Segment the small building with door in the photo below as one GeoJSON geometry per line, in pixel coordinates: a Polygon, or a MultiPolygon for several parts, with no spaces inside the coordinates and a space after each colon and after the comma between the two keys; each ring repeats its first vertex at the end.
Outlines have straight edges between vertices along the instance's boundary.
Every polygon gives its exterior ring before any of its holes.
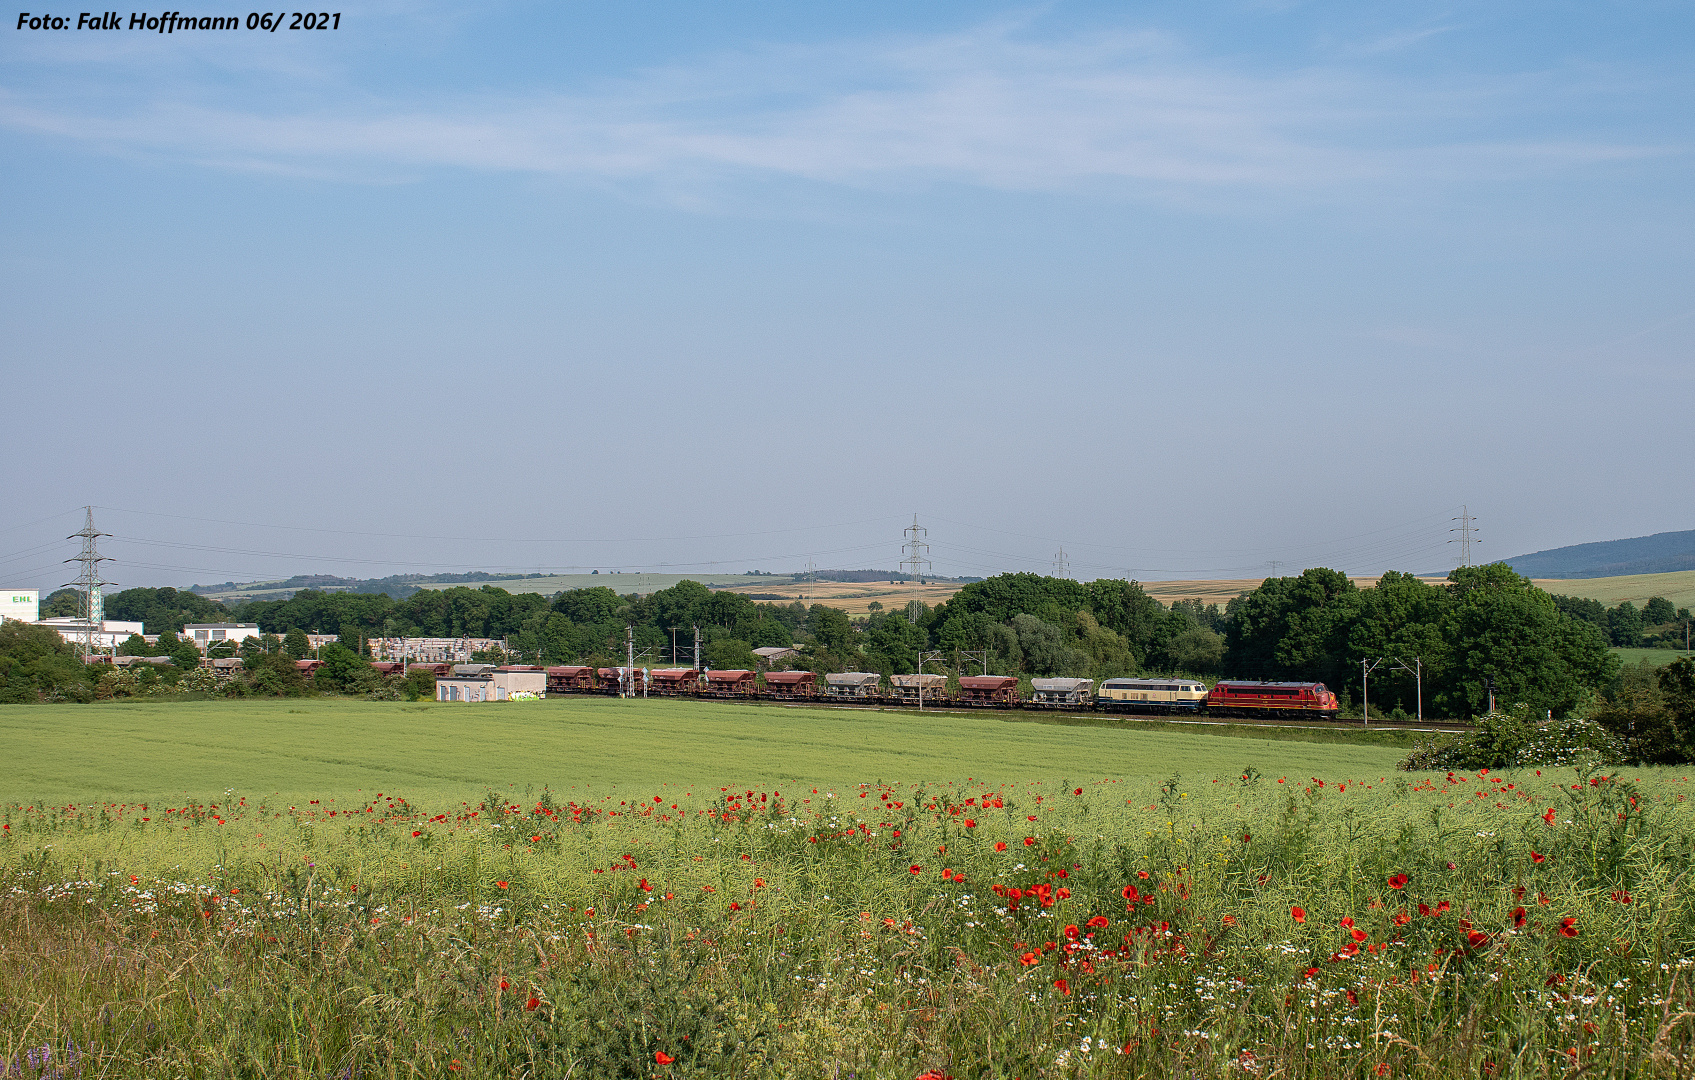
{"type": "Polygon", "coordinates": [[[519,665],[497,667],[485,664],[456,664],[448,675],[436,679],[436,697],[437,701],[508,701],[521,694],[538,698],[545,697],[547,686],[547,672],[542,667],[519,665]]]}

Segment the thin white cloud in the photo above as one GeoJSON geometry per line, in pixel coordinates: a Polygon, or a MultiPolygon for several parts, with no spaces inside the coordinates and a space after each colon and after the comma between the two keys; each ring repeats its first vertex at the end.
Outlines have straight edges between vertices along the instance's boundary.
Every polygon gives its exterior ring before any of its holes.
{"type": "Polygon", "coordinates": [[[123,152],[178,156],[220,167],[368,179],[442,167],[616,181],[749,176],[878,188],[944,181],[1004,190],[1056,191],[1080,188],[1330,190],[1363,183],[1509,177],[1575,165],[1681,152],[1679,148],[1567,137],[1487,138],[1491,115],[1523,114],[1541,88],[1534,81],[1426,87],[1339,68],[1252,75],[1190,57],[1161,35],[1130,33],[1060,41],[1030,41],[1015,24],[996,24],[961,34],[829,48],[773,48],[640,75],[579,92],[441,98],[422,104],[398,103],[337,87],[332,104],[300,103],[286,113],[161,90],[133,109],[87,106],[77,111],[15,91],[0,96],[0,125],[88,142],[123,152]]]}

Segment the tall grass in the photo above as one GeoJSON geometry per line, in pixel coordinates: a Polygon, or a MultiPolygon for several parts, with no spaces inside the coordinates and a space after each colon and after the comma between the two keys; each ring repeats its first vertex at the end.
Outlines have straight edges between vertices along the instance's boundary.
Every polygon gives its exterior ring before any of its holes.
{"type": "Polygon", "coordinates": [[[1616,777],[1524,774],[1307,779],[1247,772],[1241,778],[1049,784],[659,791],[573,802],[544,794],[516,805],[495,792],[474,804],[414,806],[394,792],[350,806],[249,803],[21,806],[5,811],[0,866],[0,1075],[397,1077],[404,1076],[974,1076],[1673,1076],[1689,1072],[1695,915],[1687,880],[1695,839],[1682,775],[1644,769],[1616,777]]]}

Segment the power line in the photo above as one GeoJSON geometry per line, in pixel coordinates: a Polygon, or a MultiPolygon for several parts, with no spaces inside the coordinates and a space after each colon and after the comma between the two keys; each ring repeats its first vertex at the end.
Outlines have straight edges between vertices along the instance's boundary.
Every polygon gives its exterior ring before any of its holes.
{"type": "Polygon", "coordinates": [[[1459,537],[1448,541],[1450,543],[1461,543],[1462,559],[1462,566],[1471,567],[1471,546],[1482,542],[1473,537],[1475,531],[1474,524],[1476,518],[1468,514],[1468,508],[1462,504],[1462,514],[1450,520],[1461,522],[1460,525],[1448,531],[1461,533],[1459,537]]]}
{"type": "Polygon", "coordinates": [[[110,559],[99,554],[97,541],[100,536],[111,536],[95,529],[92,513],[93,506],[86,508],[86,520],[84,528],[66,539],[81,538],[82,543],[79,555],[64,562],[77,562],[82,566],[77,581],[69,584],[80,588],[83,594],[83,612],[84,622],[81,655],[85,663],[93,655],[96,629],[104,627],[102,587],[111,584],[100,579],[99,564],[110,559]]]}
{"type": "Polygon", "coordinates": [[[918,524],[918,518],[915,512],[912,525],[903,530],[903,535],[906,539],[902,546],[903,556],[900,566],[906,577],[922,579],[927,571],[932,571],[931,561],[928,557],[930,546],[924,539],[927,535],[927,530],[918,524]]]}

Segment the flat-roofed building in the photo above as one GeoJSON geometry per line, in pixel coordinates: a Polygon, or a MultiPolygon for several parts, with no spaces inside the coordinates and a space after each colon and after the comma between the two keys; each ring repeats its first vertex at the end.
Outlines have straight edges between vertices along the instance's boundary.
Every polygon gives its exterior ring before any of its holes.
{"type": "Polygon", "coordinates": [[[438,701],[508,701],[521,694],[545,697],[547,680],[546,669],[530,666],[497,666],[482,664],[456,664],[449,675],[436,678],[436,696],[438,701]]]}
{"type": "Polygon", "coordinates": [[[82,618],[68,617],[55,617],[38,620],[39,624],[50,627],[55,630],[68,642],[74,645],[91,641],[95,649],[112,649],[133,635],[142,634],[144,627],[143,623],[105,620],[92,624],[82,618]]]}
{"type": "Polygon", "coordinates": [[[39,620],[39,590],[11,589],[0,593],[0,620],[9,619],[29,623],[33,623],[39,620]]]}
{"type": "Polygon", "coordinates": [[[250,638],[258,638],[261,634],[257,623],[226,623],[186,624],[180,637],[193,642],[203,653],[212,645],[225,641],[230,641],[238,644],[250,638]]]}

